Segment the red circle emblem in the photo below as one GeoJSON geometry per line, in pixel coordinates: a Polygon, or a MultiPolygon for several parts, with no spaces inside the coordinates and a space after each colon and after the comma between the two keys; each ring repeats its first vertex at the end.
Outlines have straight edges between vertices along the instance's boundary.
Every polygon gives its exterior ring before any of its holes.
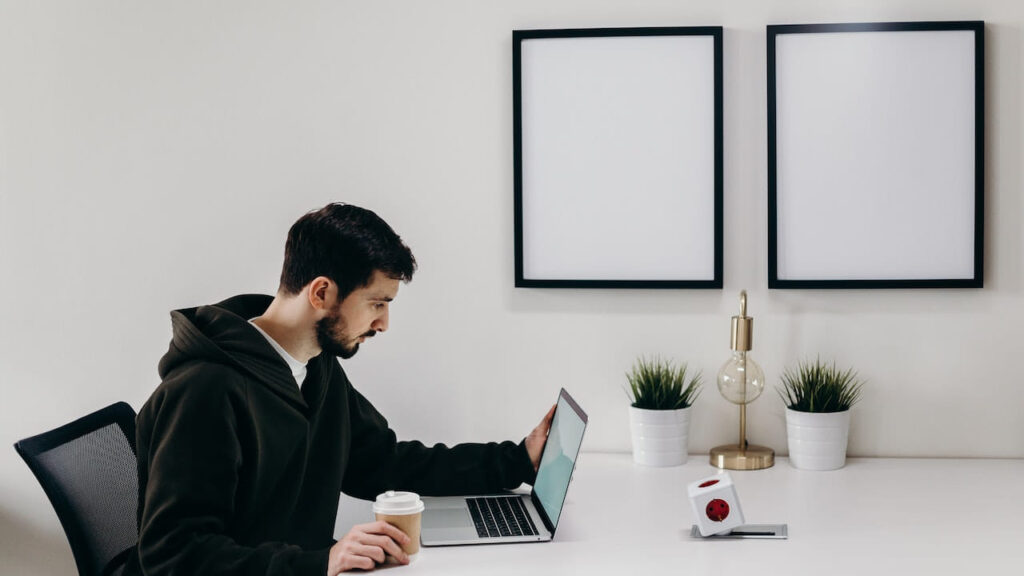
{"type": "Polygon", "coordinates": [[[703,488],[717,484],[720,481],[716,479],[712,479],[714,480],[709,480],[702,483],[697,487],[702,488],[703,488]]]}
{"type": "Polygon", "coordinates": [[[706,505],[706,514],[709,519],[715,522],[722,522],[728,517],[730,510],[728,503],[724,500],[720,499],[713,499],[706,505]]]}

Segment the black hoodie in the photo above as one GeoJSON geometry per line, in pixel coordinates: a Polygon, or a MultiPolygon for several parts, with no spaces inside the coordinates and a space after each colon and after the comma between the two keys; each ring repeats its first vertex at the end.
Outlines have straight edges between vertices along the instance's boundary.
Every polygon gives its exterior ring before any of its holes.
{"type": "Polygon", "coordinates": [[[140,501],[138,554],[131,557],[124,575],[326,575],[340,491],[367,500],[388,489],[415,491],[425,496],[494,492],[534,481],[534,471],[523,443],[461,444],[450,448],[440,444],[429,448],[418,442],[397,442],[385,419],[351,384],[333,355],[322,354],[309,361],[301,391],[283,359],[247,320],[263,313],[272,299],[268,296],[251,295],[234,297],[219,304],[172,312],[173,339],[158,368],[163,381],[137,415],[137,435],[140,501]]]}

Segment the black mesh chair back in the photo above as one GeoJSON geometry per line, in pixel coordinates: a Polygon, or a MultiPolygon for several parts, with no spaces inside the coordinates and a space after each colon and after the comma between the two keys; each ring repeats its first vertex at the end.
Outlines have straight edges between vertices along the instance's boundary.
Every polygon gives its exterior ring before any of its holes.
{"type": "Polygon", "coordinates": [[[16,442],[15,448],[39,481],[55,510],[66,534],[80,575],[85,576],[119,575],[137,542],[138,477],[135,438],[135,412],[127,403],[119,402],[51,431],[16,442]]]}

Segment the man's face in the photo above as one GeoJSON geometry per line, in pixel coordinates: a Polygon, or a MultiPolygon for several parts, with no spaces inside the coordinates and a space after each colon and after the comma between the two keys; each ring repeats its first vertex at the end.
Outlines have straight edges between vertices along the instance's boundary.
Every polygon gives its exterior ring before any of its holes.
{"type": "Polygon", "coordinates": [[[400,281],[389,277],[379,271],[375,271],[370,283],[366,286],[355,290],[340,302],[323,318],[318,321],[316,325],[318,344],[324,351],[344,359],[351,358],[358,350],[360,343],[387,329],[388,325],[389,303],[396,297],[399,287],[400,281]]]}

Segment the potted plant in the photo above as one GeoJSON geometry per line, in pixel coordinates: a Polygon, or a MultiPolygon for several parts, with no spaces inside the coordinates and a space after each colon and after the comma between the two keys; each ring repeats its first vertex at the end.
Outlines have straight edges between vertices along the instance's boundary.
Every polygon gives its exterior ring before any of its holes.
{"type": "Polygon", "coordinates": [[[863,382],[852,369],[838,370],[834,361],[830,365],[817,359],[813,362],[799,363],[795,370],[786,369],[781,377],[782,385],[778,391],[787,407],[786,414],[789,461],[795,468],[809,470],[833,470],[845,466],[851,406],[860,399],[863,382]]]}
{"type": "Polygon", "coordinates": [[[686,363],[676,366],[670,361],[656,357],[650,360],[640,357],[626,375],[629,384],[626,392],[631,401],[630,421],[634,462],[641,465],[658,466],[673,466],[685,463],[688,457],[687,445],[690,414],[690,407],[699,395],[701,384],[701,374],[690,376],[686,363]]]}

